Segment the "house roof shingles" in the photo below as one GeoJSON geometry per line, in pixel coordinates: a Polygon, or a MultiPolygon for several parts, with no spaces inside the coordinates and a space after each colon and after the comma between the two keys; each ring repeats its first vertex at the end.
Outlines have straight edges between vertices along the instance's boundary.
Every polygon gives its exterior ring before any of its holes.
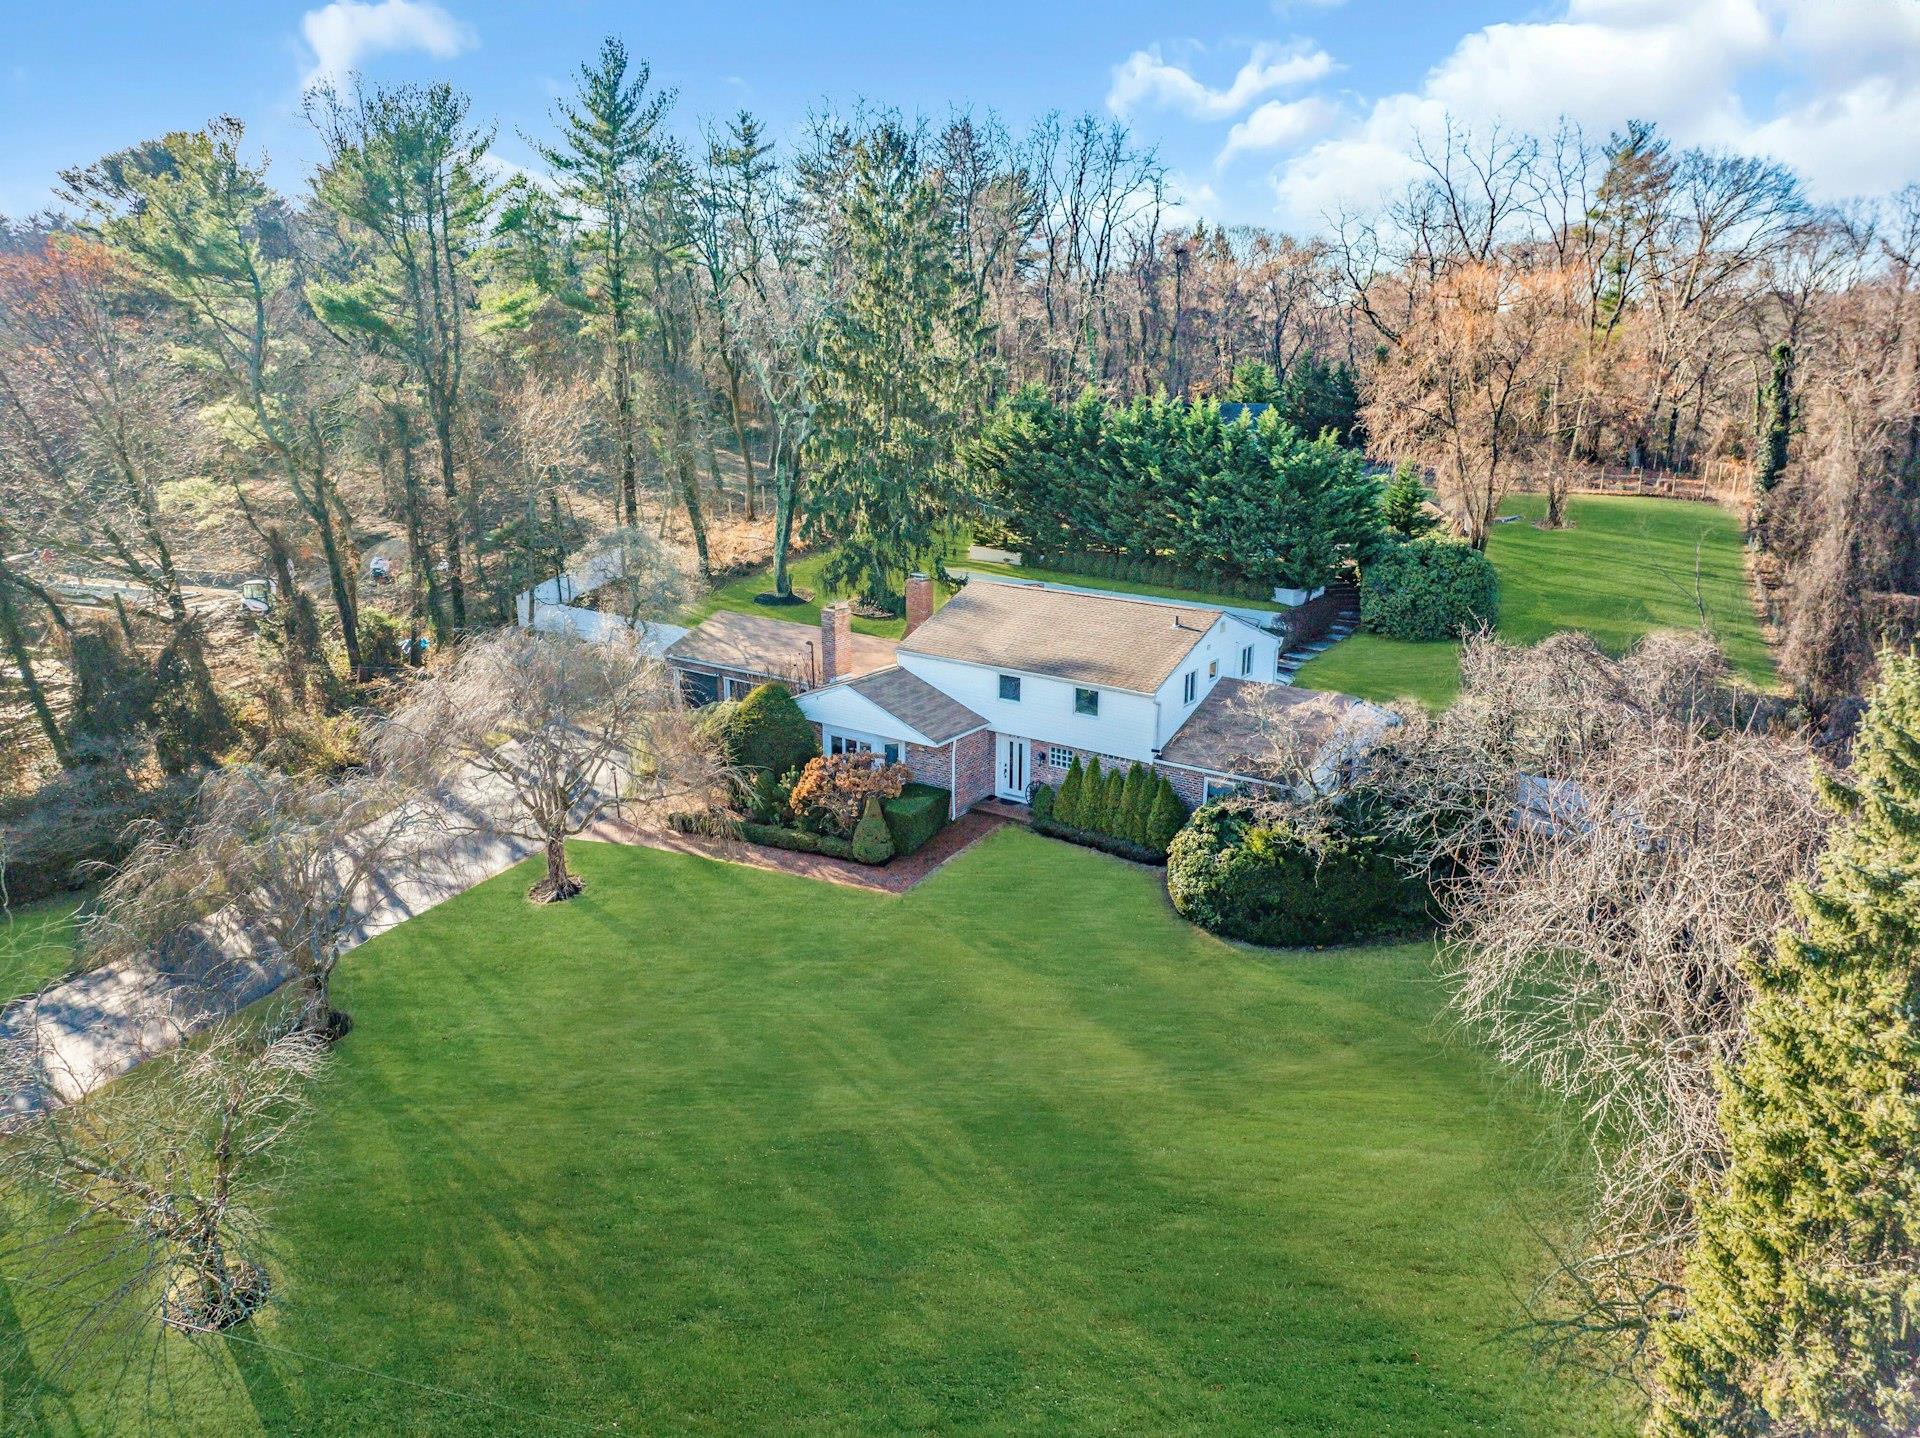
{"type": "Polygon", "coordinates": [[[904,652],[1053,677],[1091,686],[1151,694],[1172,673],[1221,616],[1221,610],[1170,605],[975,579],[898,646],[904,652]]]}
{"type": "Polygon", "coordinates": [[[874,672],[851,680],[847,686],[893,717],[938,745],[984,726],[987,721],[970,709],[906,670],[895,667],[874,672]]]}
{"type": "MultiPolygon", "coordinates": [[[[821,633],[817,626],[725,610],[713,614],[665,650],[665,658],[787,681],[817,683],[821,633]]],[[[895,664],[895,641],[857,633],[852,636],[851,676],[860,676],[895,664]]]]}
{"type": "Polygon", "coordinates": [[[1280,777],[1276,746],[1286,745],[1308,755],[1336,737],[1342,726],[1360,720],[1385,722],[1386,713],[1358,699],[1281,684],[1221,678],[1160,751],[1161,762],[1220,774],[1253,778],[1280,777]]]}

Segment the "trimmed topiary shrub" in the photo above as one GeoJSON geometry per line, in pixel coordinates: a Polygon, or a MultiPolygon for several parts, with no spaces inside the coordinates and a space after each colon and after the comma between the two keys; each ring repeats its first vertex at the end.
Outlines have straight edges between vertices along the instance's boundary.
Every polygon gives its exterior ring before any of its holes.
{"type": "Polygon", "coordinates": [[[746,770],[762,770],[777,776],[804,766],[820,753],[819,733],[807,719],[783,684],[765,683],[753,689],[737,703],[725,728],[725,741],[732,761],[746,770]]]}
{"type": "Polygon", "coordinates": [[[929,842],[948,822],[951,794],[946,788],[918,783],[908,783],[899,795],[883,801],[881,808],[896,853],[903,856],[912,854],[929,842]]]}
{"type": "Polygon", "coordinates": [[[871,795],[866,801],[864,812],[855,827],[851,840],[853,857],[859,862],[871,865],[884,864],[894,856],[895,847],[882,810],[880,798],[871,795]]]}
{"type": "Polygon", "coordinates": [[[1370,828],[1363,804],[1350,802],[1336,808],[1324,823],[1302,824],[1299,812],[1281,803],[1236,797],[1217,801],[1198,810],[1169,847],[1168,890],[1176,911],[1193,923],[1223,936],[1275,947],[1321,946],[1354,943],[1429,927],[1428,888],[1406,861],[1410,856],[1370,828]]]}
{"type": "Polygon", "coordinates": [[[1403,640],[1446,640],[1494,623],[1498,613],[1499,583],[1491,561],[1482,553],[1459,543],[1421,540],[1392,547],[1366,567],[1361,583],[1361,614],[1363,626],[1373,632],[1403,640]]]}

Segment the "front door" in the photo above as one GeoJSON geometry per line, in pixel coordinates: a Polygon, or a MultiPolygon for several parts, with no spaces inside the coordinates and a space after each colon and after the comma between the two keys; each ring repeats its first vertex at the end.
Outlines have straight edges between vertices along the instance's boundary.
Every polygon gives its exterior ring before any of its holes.
{"type": "Polygon", "coordinates": [[[1028,740],[999,734],[997,738],[998,754],[996,791],[999,797],[1020,802],[1027,801],[1029,749],[1028,740]]]}

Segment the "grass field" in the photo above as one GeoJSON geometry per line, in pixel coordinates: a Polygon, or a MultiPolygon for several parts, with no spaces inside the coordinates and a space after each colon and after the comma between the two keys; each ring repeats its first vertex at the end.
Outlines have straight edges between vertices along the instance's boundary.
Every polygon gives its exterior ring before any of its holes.
{"type": "Polygon", "coordinates": [[[70,970],[75,960],[74,916],[84,896],[70,893],[23,906],[8,913],[0,913],[0,1004],[41,989],[70,970]]]}
{"type": "MultiPolygon", "coordinates": [[[[1610,652],[1620,652],[1650,629],[1697,627],[1696,562],[1707,619],[1738,673],[1760,688],[1774,683],[1772,664],[1750,599],[1738,520],[1721,508],[1698,503],[1623,497],[1575,496],[1569,502],[1570,528],[1546,532],[1527,522],[1495,526],[1488,547],[1501,582],[1500,637],[1528,644],[1559,630],[1586,629],[1610,652]]],[[[1307,687],[1339,691],[1379,701],[1410,697],[1437,708],[1449,703],[1458,687],[1457,650],[1451,643],[1410,643],[1359,633],[1303,665],[1295,682],[1307,687]]],[[[1534,521],[1545,511],[1542,496],[1517,496],[1504,510],[1534,521]]]]}
{"type": "MultiPolygon", "coordinates": [[[[822,601],[830,602],[839,596],[829,591],[819,576],[827,560],[823,553],[792,560],[789,566],[792,588],[811,594],[810,601],[790,606],[769,607],[754,603],[754,596],[772,590],[771,566],[720,583],[687,610],[679,622],[693,626],[720,609],[778,618],[800,624],[818,624],[822,601]]],[[[904,619],[876,620],[855,616],[851,625],[856,632],[887,638],[900,638],[904,632],[904,619]]],[[[937,596],[936,602],[943,602],[943,596],[937,596]]]]}
{"type": "MultiPolygon", "coordinates": [[[[346,962],[337,995],[355,1015],[277,1225],[287,1252],[276,1309],[248,1331],[169,1358],[158,1430],[171,1433],[1124,1433],[1606,1436],[1626,1429],[1608,1400],[1536,1371],[1500,1332],[1535,1258],[1522,1213],[1550,1191],[1532,1176],[1546,1121],[1469,1050],[1440,1040],[1426,947],[1277,955],[1228,946],[1176,920],[1153,873],[1009,829],[900,898],[643,850],[579,845],[586,897],[548,910],[525,905],[526,870],[503,876],[373,941],[346,962]]],[[[129,1431],[131,1412],[88,1390],[11,1408],[31,1432],[129,1431]]],[[[0,1327],[32,1316],[35,1295],[0,1291],[0,1327]]]]}

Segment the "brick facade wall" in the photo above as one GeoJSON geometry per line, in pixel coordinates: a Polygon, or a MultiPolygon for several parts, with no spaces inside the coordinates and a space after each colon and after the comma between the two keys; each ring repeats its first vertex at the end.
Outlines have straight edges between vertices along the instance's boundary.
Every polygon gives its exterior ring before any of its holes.
{"type": "Polygon", "coordinates": [[[1159,772],[1167,778],[1182,803],[1190,810],[1198,807],[1204,802],[1206,776],[1195,771],[1171,766],[1156,766],[1159,772]]]}
{"type": "Polygon", "coordinates": [[[996,742],[993,730],[981,730],[954,741],[949,747],[955,750],[955,778],[953,784],[957,812],[964,812],[974,804],[993,795],[996,742]]]}

